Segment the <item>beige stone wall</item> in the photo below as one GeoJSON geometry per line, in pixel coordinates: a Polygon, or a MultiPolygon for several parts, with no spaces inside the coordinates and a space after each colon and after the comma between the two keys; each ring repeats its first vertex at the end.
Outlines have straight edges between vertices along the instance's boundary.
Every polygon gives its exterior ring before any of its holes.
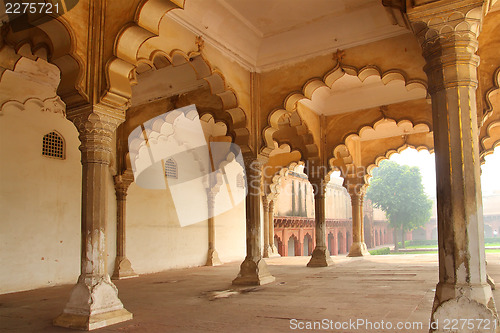
{"type": "MultiPolygon", "coordinates": [[[[127,254],[137,274],[156,272],[171,268],[187,267],[205,265],[208,247],[208,231],[207,220],[191,225],[180,227],[171,195],[168,191],[143,189],[133,183],[128,190],[127,201],[127,254]]],[[[244,202],[233,209],[215,217],[216,239],[216,247],[221,261],[225,262],[244,258],[245,251],[245,231],[244,202]]],[[[183,209],[192,209],[187,201],[183,209]]],[[[191,190],[186,188],[187,193],[191,190]]]]}
{"type": "MultiPolygon", "coordinates": [[[[30,110],[15,110],[5,109],[0,117],[0,145],[3,156],[0,160],[0,210],[3,214],[0,224],[0,294],[48,286],[75,282],[80,272],[81,168],[78,134],[74,125],[60,114],[30,110]],[[43,136],[55,129],[64,137],[66,145],[66,160],[60,160],[41,156],[43,136]]],[[[207,221],[181,228],[178,224],[172,200],[165,191],[144,190],[132,183],[127,198],[127,253],[137,273],[155,272],[170,268],[205,265],[208,246],[208,228],[207,221]]],[[[216,237],[216,247],[223,262],[243,259],[245,252],[245,211],[244,202],[231,210],[215,217],[216,237]]],[[[116,200],[112,176],[114,165],[113,160],[108,179],[108,216],[106,236],[108,273],[112,274],[116,250],[116,200]]]]}
{"type": "MultiPolygon", "coordinates": [[[[0,225],[0,261],[2,265],[0,272],[0,293],[11,292],[64,283],[75,283],[80,269],[80,226],[81,170],[78,134],[76,128],[60,114],[29,110],[4,110],[0,118],[0,149],[2,153],[0,160],[0,210],[2,214],[0,225]],[[66,145],[66,160],[60,160],[42,156],[42,136],[54,130],[58,131],[64,138],[66,145]]],[[[116,215],[110,210],[110,217],[116,215]]]]}

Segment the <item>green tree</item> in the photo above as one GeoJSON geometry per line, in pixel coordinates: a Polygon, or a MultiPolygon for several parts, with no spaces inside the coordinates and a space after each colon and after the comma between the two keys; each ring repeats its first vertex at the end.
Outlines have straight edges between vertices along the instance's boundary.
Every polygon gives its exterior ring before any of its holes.
{"type": "Polygon", "coordinates": [[[396,230],[400,230],[402,237],[402,244],[404,248],[405,232],[413,230],[423,225],[430,219],[432,206],[433,202],[427,196],[424,191],[421,174],[418,167],[412,167],[385,160],[381,162],[379,168],[375,169],[366,196],[374,203],[375,207],[379,208],[385,212],[391,226],[394,230],[394,240],[397,250],[398,244],[396,234],[396,230]]]}

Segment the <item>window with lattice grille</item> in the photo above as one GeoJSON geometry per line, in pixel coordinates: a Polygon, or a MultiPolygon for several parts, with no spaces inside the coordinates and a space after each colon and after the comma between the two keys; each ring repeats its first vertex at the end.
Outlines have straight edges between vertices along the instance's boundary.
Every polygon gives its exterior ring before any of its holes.
{"type": "Polygon", "coordinates": [[[43,140],[42,151],[42,155],[45,156],[58,159],[65,159],[65,145],[64,140],[61,135],[54,131],[44,135],[43,140]]]}
{"type": "Polygon", "coordinates": [[[245,182],[243,174],[241,174],[241,173],[237,175],[236,184],[238,188],[244,188],[245,186],[245,182]]]}
{"type": "Polygon", "coordinates": [[[165,161],[165,176],[169,178],[178,178],[178,171],[177,164],[173,159],[169,159],[165,161]]]}

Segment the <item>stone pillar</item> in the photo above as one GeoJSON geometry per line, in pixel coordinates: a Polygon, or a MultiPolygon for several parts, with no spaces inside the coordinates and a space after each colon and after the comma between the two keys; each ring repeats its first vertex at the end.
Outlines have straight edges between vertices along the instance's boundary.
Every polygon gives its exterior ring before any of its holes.
{"type": "Polygon", "coordinates": [[[133,175],[131,171],[127,170],[121,175],[116,175],[114,178],[117,203],[117,223],[116,246],[116,255],[114,271],[111,279],[121,279],[134,277],[138,276],[133,269],[129,260],[126,256],[126,201],[127,191],[130,185],[133,181],[133,175]]]}
{"type": "MultiPolygon", "coordinates": [[[[431,322],[443,323],[445,319],[458,318],[471,318],[497,321],[497,312],[491,288],[486,279],[482,202],[480,183],[480,169],[476,96],[477,81],[477,67],[480,59],[475,53],[478,47],[477,39],[481,25],[484,1],[463,0],[454,2],[438,1],[424,6],[406,9],[409,22],[422,47],[426,64],[424,68],[428,78],[429,92],[432,98],[434,143],[436,155],[437,199],[439,258],[439,276],[432,313],[431,322]]],[[[436,329],[430,332],[441,332],[436,329]]],[[[491,331],[485,329],[481,332],[491,331]]]]}
{"type": "Polygon", "coordinates": [[[215,219],[214,215],[215,205],[215,199],[216,193],[215,189],[211,188],[207,190],[208,219],[208,250],[207,257],[206,266],[214,266],[221,265],[222,263],[219,258],[215,246],[215,219]]]}
{"type": "Polygon", "coordinates": [[[132,314],[123,308],[123,304],[118,297],[118,290],[111,281],[106,268],[106,245],[107,191],[108,182],[110,181],[109,166],[111,158],[113,134],[117,127],[124,119],[124,114],[98,105],[88,106],[82,108],[67,110],[68,118],[73,121],[79,132],[82,168],[81,262],[81,274],[71,292],[70,298],[61,315],[54,320],[54,325],[59,326],[84,330],[90,330],[132,319],[132,314]]]}
{"type": "Polygon", "coordinates": [[[338,255],[338,233],[337,229],[334,229],[333,245],[333,251],[332,255],[338,255]]]}
{"type": "Polygon", "coordinates": [[[269,244],[272,251],[272,253],[269,257],[280,257],[280,255],[276,245],[274,242],[274,209],[275,199],[269,201],[269,244]]]}
{"type": "Polygon", "coordinates": [[[270,222],[269,205],[269,201],[266,195],[262,196],[263,214],[264,214],[263,218],[264,226],[263,225],[264,233],[264,245],[263,256],[264,258],[268,258],[272,256],[272,249],[270,246],[270,222]]]}
{"type": "Polygon", "coordinates": [[[276,279],[268,271],[267,263],[263,260],[261,253],[261,245],[260,208],[262,163],[254,157],[244,156],[248,190],[246,198],[246,235],[247,255],[240,267],[239,275],[231,282],[236,285],[260,285],[272,282],[276,279]]]}
{"type": "Polygon", "coordinates": [[[364,241],[363,219],[364,217],[363,206],[363,202],[364,194],[362,193],[352,192],[351,195],[352,217],[352,233],[353,241],[347,257],[354,257],[370,255],[367,249],[367,247],[364,241]]]}
{"type": "Polygon", "coordinates": [[[312,257],[306,267],[324,267],[334,264],[327,249],[325,240],[326,232],[325,205],[325,196],[326,184],[323,178],[318,179],[311,179],[311,184],[312,182],[314,190],[315,212],[315,233],[316,245],[312,253],[312,257]]]}

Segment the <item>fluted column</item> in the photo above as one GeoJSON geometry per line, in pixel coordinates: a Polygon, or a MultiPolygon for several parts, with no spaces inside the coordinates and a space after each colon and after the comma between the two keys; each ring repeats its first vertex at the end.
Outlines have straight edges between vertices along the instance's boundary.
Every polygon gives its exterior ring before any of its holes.
{"type": "Polygon", "coordinates": [[[61,315],[54,320],[54,325],[86,330],[90,330],[131,319],[133,315],[123,308],[123,304],[118,297],[118,290],[111,281],[106,268],[106,244],[107,192],[107,187],[110,180],[109,167],[112,150],[112,138],[118,124],[124,120],[123,114],[103,107],[88,105],[82,108],[68,110],[68,118],[73,121],[79,132],[82,168],[81,262],[81,273],[76,284],[71,292],[70,298],[61,315]]]}
{"type": "Polygon", "coordinates": [[[216,240],[215,239],[215,219],[214,215],[215,207],[215,197],[217,193],[213,188],[207,189],[208,220],[208,250],[207,257],[206,266],[214,266],[221,265],[222,263],[219,258],[215,245],[216,240]]]}
{"type": "MultiPolygon", "coordinates": [[[[407,14],[413,30],[421,45],[426,63],[424,69],[428,78],[429,90],[432,100],[434,141],[436,156],[437,198],[439,259],[439,281],[437,285],[431,320],[434,323],[442,323],[445,319],[458,318],[478,318],[497,321],[497,312],[491,289],[487,282],[486,273],[481,189],[476,98],[478,57],[475,53],[478,47],[477,39],[481,25],[484,1],[440,1],[421,7],[409,8],[407,14]]],[[[492,332],[483,328],[482,332],[492,332]]]]}
{"type": "Polygon", "coordinates": [[[327,248],[325,239],[326,235],[325,203],[326,184],[324,178],[312,179],[310,180],[313,185],[314,190],[315,212],[315,234],[316,246],[312,253],[312,257],[307,265],[309,267],[325,267],[333,264],[330,254],[327,248]]]}
{"type": "Polygon", "coordinates": [[[272,282],[276,279],[270,273],[266,263],[263,259],[261,253],[261,245],[260,208],[261,190],[262,166],[262,162],[252,156],[248,156],[244,155],[248,192],[246,198],[246,235],[247,255],[240,267],[240,271],[237,277],[233,280],[233,284],[238,285],[260,285],[272,282]]]}
{"type": "Polygon", "coordinates": [[[114,177],[116,198],[117,200],[117,223],[116,246],[116,255],[114,271],[111,279],[121,279],[134,277],[138,276],[133,269],[130,261],[126,256],[126,201],[127,191],[130,185],[133,181],[133,175],[131,171],[127,170],[121,175],[117,175],[114,177]]]}
{"type": "Polygon", "coordinates": [[[352,233],[353,241],[349,250],[348,257],[356,257],[370,255],[367,249],[367,247],[364,241],[364,232],[363,217],[364,219],[363,205],[364,193],[354,192],[354,190],[351,194],[352,218],[352,233]]]}
{"type": "Polygon", "coordinates": [[[269,240],[270,248],[272,251],[272,255],[271,253],[270,257],[280,257],[276,244],[274,242],[274,207],[275,199],[269,201],[269,240]]]}

